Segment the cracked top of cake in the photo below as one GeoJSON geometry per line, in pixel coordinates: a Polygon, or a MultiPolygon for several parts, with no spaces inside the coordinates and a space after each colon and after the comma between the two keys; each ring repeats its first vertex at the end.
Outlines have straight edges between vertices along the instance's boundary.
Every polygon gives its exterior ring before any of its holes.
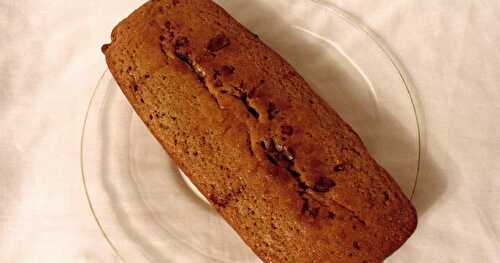
{"type": "Polygon", "coordinates": [[[133,107],[160,143],[200,191],[261,259],[267,262],[380,262],[403,244],[416,228],[416,212],[389,174],[371,158],[357,134],[309,86],[306,82],[287,62],[218,6],[209,0],[159,0],[148,2],[119,24],[113,31],[111,44],[103,46],[109,68],[133,107]]]}

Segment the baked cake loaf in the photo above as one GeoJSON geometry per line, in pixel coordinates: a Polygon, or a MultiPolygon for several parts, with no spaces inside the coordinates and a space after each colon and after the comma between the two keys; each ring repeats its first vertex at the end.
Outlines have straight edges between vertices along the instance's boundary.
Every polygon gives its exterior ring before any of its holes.
{"type": "Polygon", "coordinates": [[[371,158],[357,134],[307,84],[288,63],[211,0],[155,0],[147,3],[134,12],[113,30],[111,43],[103,47],[109,69],[137,113],[164,148],[200,191],[257,255],[265,262],[381,262],[403,244],[414,231],[417,221],[415,210],[390,175],[371,158]]]}

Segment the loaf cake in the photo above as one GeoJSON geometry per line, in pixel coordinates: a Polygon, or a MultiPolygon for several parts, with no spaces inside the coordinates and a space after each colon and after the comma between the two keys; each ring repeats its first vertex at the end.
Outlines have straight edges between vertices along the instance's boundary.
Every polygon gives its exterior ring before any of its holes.
{"type": "Polygon", "coordinates": [[[354,262],[358,263],[381,262],[401,246],[415,230],[417,222],[416,212],[397,184],[385,170],[372,159],[358,136],[325,101],[321,99],[289,64],[219,6],[209,0],[154,0],[146,3],[113,29],[111,43],[102,47],[109,69],[132,106],[165,150],[246,244],[265,262],[354,262]]]}

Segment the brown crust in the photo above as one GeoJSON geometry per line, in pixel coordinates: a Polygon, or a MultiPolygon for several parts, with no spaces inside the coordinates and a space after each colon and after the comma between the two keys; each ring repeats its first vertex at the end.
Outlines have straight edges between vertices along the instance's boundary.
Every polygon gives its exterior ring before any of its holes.
{"type": "Polygon", "coordinates": [[[148,2],[123,21],[112,32],[112,43],[103,48],[109,68],[124,93],[136,111],[163,147],[216,209],[261,259],[266,262],[380,262],[403,244],[414,231],[417,221],[415,210],[388,173],[371,158],[357,135],[308,85],[291,66],[218,6],[209,0],[160,0],[148,2]]]}

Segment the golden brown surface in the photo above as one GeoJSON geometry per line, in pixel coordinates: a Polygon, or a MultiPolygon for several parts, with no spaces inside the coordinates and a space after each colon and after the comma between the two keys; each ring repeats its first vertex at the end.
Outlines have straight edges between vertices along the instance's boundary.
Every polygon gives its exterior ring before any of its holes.
{"type": "Polygon", "coordinates": [[[356,133],[317,95],[290,65],[232,18],[221,8],[209,0],[159,0],[149,2],[137,10],[115,28],[112,34],[112,43],[103,47],[110,70],[133,107],[164,148],[203,194],[260,258],[266,262],[380,262],[403,244],[415,229],[417,220],[415,210],[394,181],[369,155],[356,133]]]}

